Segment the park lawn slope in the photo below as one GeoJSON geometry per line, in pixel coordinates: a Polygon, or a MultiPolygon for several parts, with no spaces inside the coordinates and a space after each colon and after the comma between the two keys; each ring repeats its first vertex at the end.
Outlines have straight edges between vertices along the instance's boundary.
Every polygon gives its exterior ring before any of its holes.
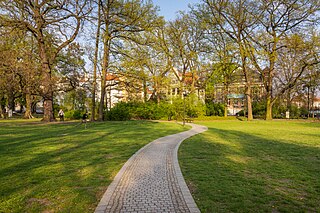
{"type": "Polygon", "coordinates": [[[179,160],[183,174],[192,192],[197,204],[202,212],[320,212],[320,122],[274,121],[270,122],[262,121],[245,122],[237,121],[218,121],[216,122],[203,122],[199,124],[208,126],[208,131],[189,139],[182,143],[179,150],[179,160]]]}
{"type": "Polygon", "coordinates": [[[183,131],[189,128],[173,123],[138,121],[116,122],[102,122],[88,123],[86,130],[83,124],[66,122],[64,123],[46,124],[38,122],[29,123],[24,121],[0,122],[0,212],[93,212],[104,192],[122,166],[135,152],[148,143],[160,137],[183,131]]]}

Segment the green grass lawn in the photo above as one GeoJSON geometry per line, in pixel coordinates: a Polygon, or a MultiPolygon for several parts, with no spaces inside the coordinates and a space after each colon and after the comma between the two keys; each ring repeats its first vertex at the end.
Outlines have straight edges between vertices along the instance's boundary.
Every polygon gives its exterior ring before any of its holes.
{"type": "Polygon", "coordinates": [[[278,121],[267,122],[263,121],[244,122],[238,121],[217,121],[215,122],[204,122],[200,123],[209,127],[208,131],[200,135],[195,136],[182,143],[179,152],[179,161],[182,167],[182,171],[199,207],[202,212],[320,212],[320,122],[278,121]]]}
{"type": "Polygon", "coordinates": [[[14,121],[0,121],[0,212],[93,212],[105,190],[127,159],[144,145],[159,137],[183,131],[189,128],[173,123],[163,123],[140,121],[93,123],[88,123],[86,130],[83,125],[69,122],[50,124],[39,123],[37,119],[32,123],[22,120],[14,121]]]}

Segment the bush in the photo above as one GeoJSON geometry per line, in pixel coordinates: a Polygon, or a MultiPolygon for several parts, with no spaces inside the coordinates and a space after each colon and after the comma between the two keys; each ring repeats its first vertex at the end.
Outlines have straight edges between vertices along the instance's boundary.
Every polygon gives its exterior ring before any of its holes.
{"type": "Polygon", "coordinates": [[[206,105],[206,116],[224,116],[224,108],[225,108],[224,104],[220,103],[207,102],[206,105]]]}
{"type": "Polygon", "coordinates": [[[166,116],[166,107],[163,106],[165,105],[159,105],[153,102],[149,102],[145,103],[141,102],[127,102],[129,103],[120,102],[115,105],[110,111],[106,112],[105,117],[106,120],[118,120],[122,121],[123,120],[138,119],[153,120],[160,119],[166,116]]]}
{"type": "MultiPolygon", "coordinates": [[[[285,118],[286,114],[286,110],[290,112],[290,118],[296,118],[307,117],[307,113],[308,113],[307,109],[303,108],[299,108],[295,105],[291,105],[288,109],[285,105],[278,102],[276,102],[273,104],[272,111],[273,118],[279,118],[277,119],[285,118]]],[[[263,118],[265,117],[266,109],[266,102],[264,101],[260,101],[262,102],[253,102],[252,106],[253,114],[256,117],[263,118]]]]}
{"type": "Polygon", "coordinates": [[[305,117],[306,110],[303,108],[299,108],[295,105],[292,105],[288,108],[287,106],[277,103],[276,102],[273,106],[272,113],[273,111],[273,118],[285,118],[286,112],[287,111],[291,112],[290,113],[290,118],[299,119],[297,118],[305,117]]]}
{"type": "Polygon", "coordinates": [[[135,119],[156,120],[165,117],[164,108],[163,110],[162,105],[158,105],[157,103],[151,102],[144,103],[140,102],[133,102],[135,103],[131,103],[131,107],[130,110],[134,119],[135,119]]]}
{"type": "Polygon", "coordinates": [[[308,116],[308,109],[306,107],[302,107],[298,110],[300,110],[300,116],[303,118],[307,118],[308,116]]]}
{"type": "Polygon", "coordinates": [[[236,112],[236,116],[245,116],[245,114],[244,110],[240,110],[237,114],[236,112]]]}
{"type": "Polygon", "coordinates": [[[187,107],[187,111],[186,113],[188,117],[196,118],[197,117],[205,115],[206,108],[204,104],[199,100],[197,96],[193,95],[192,95],[187,99],[188,101],[187,107]]]}
{"type": "Polygon", "coordinates": [[[119,102],[121,103],[118,103],[110,110],[105,113],[105,120],[115,121],[119,121],[130,120],[131,118],[130,112],[129,109],[128,104],[123,102],[119,102]]]}
{"type": "Polygon", "coordinates": [[[252,103],[252,113],[254,117],[259,118],[265,118],[266,112],[266,102],[264,101],[256,101],[252,103]]]}
{"type": "Polygon", "coordinates": [[[273,104],[272,109],[272,117],[275,118],[285,118],[286,113],[287,109],[287,107],[276,102],[276,103],[273,104]]]}
{"type": "MultiPolygon", "coordinates": [[[[145,103],[141,102],[130,102],[126,103],[122,102],[118,103],[109,111],[105,113],[105,120],[116,120],[123,121],[121,120],[139,119],[150,120],[169,119],[167,120],[176,119],[181,119],[183,116],[184,106],[183,99],[179,98],[175,100],[174,99],[173,104],[166,103],[162,103],[158,104],[154,102],[149,102],[145,103]]],[[[194,103],[191,99],[185,99],[186,109],[186,116],[192,117],[196,117],[202,114],[203,110],[203,106],[198,102],[194,103]]]]}
{"type": "Polygon", "coordinates": [[[65,118],[68,119],[81,119],[82,117],[83,112],[79,110],[72,110],[65,112],[65,118]]]}
{"type": "Polygon", "coordinates": [[[190,95],[184,99],[180,97],[174,99],[172,104],[171,107],[170,111],[168,111],[173,118],[174,119],[178,120],[183,118],[184,110],[185,112],[185,116],[188,117],[196,118],[196,117],[204,115],[205,109],[204,105],[198,99],[198,98],[193,95],[190,95]]]}

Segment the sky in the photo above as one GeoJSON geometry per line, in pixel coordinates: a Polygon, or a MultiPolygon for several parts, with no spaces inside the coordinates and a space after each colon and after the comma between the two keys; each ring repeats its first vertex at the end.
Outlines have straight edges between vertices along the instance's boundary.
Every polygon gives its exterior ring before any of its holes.
{"type": "Polygon", "coordinates": [[[165,20],[170,21],[168,20],[173,20],[176,16],[176,12],[178,12],[180,10],[187,10],[188,8],[188,4],[200,3],[200,0],[153,0],[154,5],[156,5],[160,7],[159,15],[164,16],[165,20]]]}

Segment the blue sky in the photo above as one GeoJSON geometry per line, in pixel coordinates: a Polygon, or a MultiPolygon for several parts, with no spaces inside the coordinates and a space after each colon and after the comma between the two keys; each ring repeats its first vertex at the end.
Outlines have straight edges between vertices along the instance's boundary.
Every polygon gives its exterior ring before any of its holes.
{"type": "Polygon", "coordinates": [[[180,10],[187,10],[188,8],[188,4],[200,3],[200,0],[153,0],[154,5],[156,5],[160,7],[160,9],[159,14],[165,17],[166,20],[173,20],[176,16],[176,12],[180,10]]]}

